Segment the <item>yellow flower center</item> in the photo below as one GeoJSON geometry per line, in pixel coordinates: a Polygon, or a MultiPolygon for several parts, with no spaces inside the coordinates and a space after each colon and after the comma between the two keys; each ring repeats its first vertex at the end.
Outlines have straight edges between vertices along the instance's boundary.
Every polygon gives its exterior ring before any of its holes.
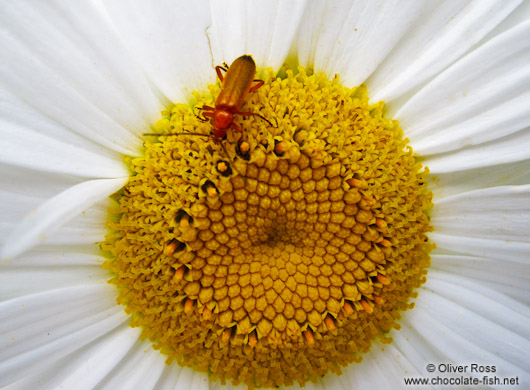
{"type": "MultiPolygon", "coordinates": [[[[431,230],[427,213],[431,206],[431,194],[425,187],[425,172],[407,144],[397,122],[383,117],[384,103],[370,105],[365,87],[348,89],[320,74],[314,75],[299,67],[296,73],[288,69],[281,78],[266,74],[265,85],[248,96],[243,110],[256,112],[271,121],[272,125],[256,116],[234,119],[243,132],[230,131],[222,143],[195,135],[148,136],[143,157],[128,159],[133,173],[128,184],[116,196],[117,202],[110,225],[113,230],[102,247],[110,255],[104,266],[115,274],[111,282],[119,288],[118,302],[132,315],[131,326],[143,326],[142,335],[171,360],[202,370],[223,381],[244,382],[250,387],[289,385],[314,380],[329,371],[340,372],[340,367],[360,358],[375,338],[391,341],[384,335],[397,326],[400,311],[411,307],[409,301],[414,289],[424,282],[431,247],[425,233],[431,230]]],[[[189,106],[177,105],[166,111],[154,129],[160,133],[211,133],[211,123],[200,121],[189,106]]],[[[198,106],[213,105],[211,98],[195,94],[198,106]]],[[[219,85],[209,87],[214,98],[219,92],[219,85]]]]}

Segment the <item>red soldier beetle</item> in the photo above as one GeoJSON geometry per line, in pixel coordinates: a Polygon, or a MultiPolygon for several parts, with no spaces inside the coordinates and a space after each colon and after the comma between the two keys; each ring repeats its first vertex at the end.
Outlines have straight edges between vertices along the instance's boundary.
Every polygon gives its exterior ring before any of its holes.
{"type": "MultiPolygon", "coordinates": [[[[241,108],[248,94],[257,90],[264,84],[264,80],[253,80],[257,69],[254,61],[250,55],[244,55],[234,60],[230,67],[222,66],[216,66],[216,72],[222,84],[220,92],[215,102],[215,107],[205,106],[197,108],[202,111],[202,116],[196,116],[203,121],[208,121],[208,117],[212,119],[214,141],[219,142],[224,138],[230,128],[231,128],[241,133],[241,128],[233,122],[236,115],[249,116],[258,116],[272,126],[271,122],[261,115],[253,112],[241,111],[241,108]],[[226,73],[223,77],[222,71],[223,69],[226,73]]],[[[175,133],[159,134],[149,133],[144,135],[168,136],[173,135],[195,135],[209,137],[209,135],[198,133],[175,133]]]]}
{"type": "Polygon", "coordinates": [[[225,66],[216,66],[216,72],[222,84],[221,90],[215,102],[215,107],[205,106],[198,109],[204,110],[202,119],[212,118],[213,130],[213,137],[215,141],[219,141],[223,139],[229,129],[232,128],[237,131],[241,132],[240,127],[234,123],[234,119],[235,115],[250,116],[257,116],[264,120],[272,126],[271,122],[261,115],[257,113],[240,111],[248,94],[257,90],[264,84],[264,80],[254,80],[256,69],[255,63],[251,56],[247,55],[243,55],[235,60],[227,69],[225,66]],[[225,70],[226,74],[224,78],[221,70],[225,70]],[[256,85],[252,85],[255,81],[256,85]]]}

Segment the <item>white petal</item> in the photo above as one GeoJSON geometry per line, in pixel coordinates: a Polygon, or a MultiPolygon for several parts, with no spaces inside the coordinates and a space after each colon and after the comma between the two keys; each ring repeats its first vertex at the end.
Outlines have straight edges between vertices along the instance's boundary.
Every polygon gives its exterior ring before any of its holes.
{"type": "MultiPolygon", "coordinates": [[[[410,136],[417,139],[413,143],[415,152],[423,156],[447,152],[464,148],[468,146],[479,144],[511,134],[530,126],[530,91],[529,91],[505,102],[500,102],[496,104],[492,104],[492,108],[488,108],[469,119],[462,120],[462,121],[438,131],[434,129],[431,134],[423,133],[416,137],[410,136]]],[[[510,99],[507,95],[505,99],[510,99]]]]}
{"type": "Polygon", "coordinates": [[[121,307],[115,304],[113,297],[116,289],[107,285],[79,287],[58,290],[22,297],[0,303],[0,318],[9,319],[0,322],[0,386],[4,386],[26,376],[30,367],[37,370],[52,361],[57,360],[80,348],[115,328],[128,319],[121,307]]]}
{"type": "MultiPolygon", "coordinates": [[[[186,387],[182,385],[180,379],[176,389],[180,389],[185,390],[191,388],[199,390],[208,390],[209,388],[209,383],[208,376],[204,373],[196,371],[193,371],[190,387],[186,387]]],[[[181,377],[183,376],[182,374],[181,377]]]]}
{"type": "Polygon", "coordinates": [[[21,220],[28,212],[37,207],[43,201],[41,198],[19,194],[15,194],[11,192],[0,190],[0,214],[2,217],[0,221],[0,244],[4,244],[7,236],[11,233],[13,226],[21,220]]]}
{"type": "Polygon", "coordinates": [[[3,50],[5,66],[0,69],[0,80],[8,90],[66,128],[112,150],[125,154],[136,154],[141,141],[135,134],[140,134],[148,128],[158,114],[160,105],[141,72],[121,45],[104,17],[90,1],[74,5],[60,3],[20,1],[2,3],[1,19],[4,27],[0,35],[0,44],[3,50]]]}
{"type": "Polygon", "coordinates": [[[128,172],[123,162],[117,155],[112,158],[91,152],[82,147],[77,147],[60,139],[42,134],[41,131],[36,132],[18,124],[5,122],[0,119],[0,147],[2,151],[0,155],[0,163],[7,164],[12,166],[32,169],[40,171],[95,178],[111,178],[127,176],[128,172]]]}
{"type": "MultiPolygon", "coordinates": [[[[97,245],[93,244],[103,241],[108,232],[106,225],[110,204],[110,199],[105,199],[101,202],[98,202],[58,228],[58,230],[46,237],[46,241],[38,242],[41,246],[38,250],[55,251],[61,253],[71,251],[73,245],[76,251],[81,246],[83,251],[91,254],[97,256],[97,245]]],[[[7,211],[1,215],[6,216],[5,220],[0,221],[0,244],[4,244],[12,230],[14,225],[21,221],[30,211],[39,207],[43,201],[38,198],[26,198],[19,195],[18,201],[4,204],[7,211]],[[16,208],[16,212],[11,212],[16,208]],[[8,205],[12,206],[10,209],[8,205]]],[[[3,198],[1,191],[0,193],[0,206],[3,198]]],[[[11,199],[14,197],[10,196],[5,199],[11,199]]]]}
{"type": "Polygon", "coordinates": [[[81,182],[81,178],[66,175],[36,171],[32,169],[29,169],[2,164],[0,164],[0,176],[2,179],[0,182],[0,191],[5,194],[4,202],[14,203],[19,196],[24,196],[29,198],[42,199],[48,198],[72,186],[81,182]],[[13,197],[8,200],[7,197],[13,197]]]}
{"type": "MultiPolygon", "coordinates": [[[[530,328],[526,325],[530,318],[530,311],[525,301],[519,302],[505,296],[482,285],[481,283],[460,275],[431,269],[428,278],[428,282],[425,287],[478,315],[503,327],[506,331],[510,331],[530,341],[530,328]]],[[[520,286],[528,288],[528,283],[520,286]]]]}
{"type": "Polygon", "coordinates": [[[528,287],[530,284],[530,263],[522,263],[508,260],[502,257],[496,258],[488,258],[477,256],[471,256],[440,254],[433,253],[431,256],[431,270],[441,271],[454,276],[458,275],[477,282],[482,286],[494,291],[497,291],[522,302],[528,299],[528,287]]]}
{"type": "Polygon", "coordinates": [[[504,240],[530,242],[530,184],[521,186],[511,186],[495,187],[472,191],[440,199],[435,201],[436,206],[432,211],[432,223],[437,232],[477,238],[490,238],[498,240],[504,240]]]}
{"type": "Polygon", "coordinates": [[[29,376],[6,387],[5,390],[50,389],[65,389],[88,390],[94,389],[98,383],[104,379],[119,364],[121,360],[131,349],[139,337],[139,328],[132,329],[127,324],[123,324],[114,330],[63,358],[38,370],[33,367],[29,372],[29,376]]]}
{"type": "MultiPolygon", "coordinates": [[[[103,241],[107,230],[104,222],[107,220],[110,200],[106,199],[102,202],[99,202],[64,224],[55,233],[48,231],[49,235],[40,243],[48,246],[53,245],[58,246],[57,250],[64,250],[59,247],[69,245],[94,245],[94,243],[103,241]]],[[[28,196],[0,190],[0,215],[2,215],[0,222],[0,244],[5,245],[13,231],[13,227],[16,225],[34,210],[41,206],[46,200],[39,197],[28,196]]]]}
{"type": "Polygon", "coordinates": [[[454,172],[478,168],[495,166],[530,159],[530,148],[527,148],[530,142],[530,127],[514,134],[482,144],[443,154],[430,156],[424,159],[424,164],[428,166],[431,173],[436,174],[454,172]]]}
{"type": "MultiPolygon", "coordinates": [[[[405,324],[412,325],[426,344],[430,344],[440,357],[438,361],[426,361],[435,364],[449,362],[465,365],[473,363],[480,364],[495,365],[500,375],[505,376],[519,376],[522,383],[530,379],[526,367],[525,357],[530,349],[530,342],[523,337],[486,318],[469,310],[458,303],[443,297],[444,291],[429,291],[429,281],[420,293],[414,310],[408,312],[404,319],[405,324]]],[[[484,373],[471,373],[470,375],[482,377],[484,373]]],[[[517,314],[512,310],[509,314],[517,314]]]]}
{"type": "Polygon", "coordinates": [[[530,183],[530,159],[513,163],[491,166],[469,170],[465,170],[447,173],[439,173],[435,176],[429,176],[428,188],[433,191],[434,199],[439,199],[460,193],[485,188],[496,186],[519,185],[530,183]]]}
{"type": "Polygon", "coordinates": [[[1,120],[0,133],[0,145],[4,151],[0,158],[4,162],[17,169],[21,166],[37,170],[41,173],[48,172],[70,173],[87,177],[102,177],[106,175],[110,177],[121,176],[116,171],[123,171],[122,155],[89,140],[82,134],[77,134],[70,129],[52,119],[45,113],[41,112],[27,101],[4,89],[0,89],[0,116],[1,120]]]}
{"type": "Polygon", "coordinates": [[[452,254],[462,254],[475,255],[483,257],[500,258],[504,258],[511,261],[518,262],[524,262],[528,260],[530,251],[530,243],[526,243],[501,240],[497,240],[490,238],[478,238],[466,236],[461,236],[444,233],[433,232],[429,234],[430,241],[436,243],[437,247],[438,253],[442,252],[452,254]]]}
{"type": "Polygon", "coordinates": [[[259,67],[271,67],[276,70],[282,66],[291,45],[295,37],[297,29],[306,5],[306,1],[284,1],[278,0],[262,2],[250,2],[242,0],[235,0],[231,1],[211,1],[212,25],[208,32],[212,46],[212,51],[216,65],[225,61],[229,63],[243,54],[251,54],[259,67]]]}
{"type": "Polygon", "coordinates": [[[481,43],[481,44],[506,31],[527,20],[530,20],[530,2],[526,1],[522,1],[518,7],[505,19],[486,36],[481,43]]]}
{"type": "Polygon", "coordinates": [[[403,354],[393,345],[385,345],[380,342],[374,342],[369,352],[363,355],[363,361],[360,363],[354,363],[344,368],[342,376],[328,375],[322,379],[324,389],[334,389],[342,388],[346,390],[353,389],[365,389],[369,388],[378,389],[386,389],[399,388],[403,387],[403,378],[408,375],[417,374],[416,370],[412,364],[408,361],[407,356],[403,354]]]}
{"type": "MultiPolygon", "coordinates": [[[[437,352],[430,347],[416,331],[415,328],[402,320],[401,329],[398,331],[393,331],[392,334],[393,341],[392,345],[404,356],[406,356],[407,359],[414,368],[405,374],[403,376],[402,383],[404,383],[405,378],[423,378],[431,376],[426,369],[427,363],[439,361],[440,357],[435,353],[437,352]]],[[[430,386],[426,388],[438,388],[440,387],[430,386]]],[[[418,326],[422,324],[414,324],[418,326]]],[[[408,312],[403,315],[406,316],[408,312]]],[[[423,390],[424,386],[421,387],[423,390]]]]}
{"type": "Polygon", "coordinates": [[[63,266],[49,267],[51,266],[37,267],[19,266],[15,264],[0,264],[0,298],[4,300],[54,289],[80,286],[101,285],[105,285],[110,277],[109,272],[102,269],[100,265],[84,266],[63,266]]]}
{"type": "Polygon", "coordinates": [[[101,256],[98,246],[92,244],[89,246],[66,246],[62,248],[58,248],[53,246],[41,246],[27,252],[13,260],[3,261],[0,266],[4,267],[15,266],[20,268],[35,269],[39,269],[65,267],[100,267],[104,260],[101,256]]]}
{"type": "Polygon", "coordinates": [[[138,341],[117,366],[98,384],[98,388],[103,389],[143,389],[148,390],[153,389],[160,378],[165,365],[165,357],[158,351],[153,350],[152,345],[149,341],[138,341]]]}
{"type": "Polygon", "coordinates": [[[462,59],[442,73],[410,99],[394,116],[400,121],[416,152],[423,156],[448,152],[506,137],[530,126],[530,92],[530,69],[527,65],[530,61],[530,20],[493,39],[462,59]]]}
{"type": "Polygon", "coordinates": [[[54,233],[47,236],[46,241],[41,243],[47,246],[51,245],[58,246],[79,246],[77,245],[90,246],[103,241],[105,236],[108,232],[106,224],[108,217],[112,201],[104,197],[102,201],[95,203],[91,207],[84,210],[62,226],[54,233]]]}
{"type": "Polygon", "coordinates": [[[413,90],[434,76],[456,60],[470,49],[517,7],[520,1],[490,0],[474,2],[464,2],[458,0],[439,2],[426,2],[426,7],[412,26],[390,54],[381,65],[367,81],[371,99],[375,101],[383,100],[390,102],[413,90]]]}
{"type": "Polygon", "coordinates": [[[197,388],[199,390],[203,389],[207,390],[209,387],[209,382],[207,374],[199,372],[187,367],[181,367],[175,364],[168,366],[166,366],[156,387],[159,390],[184,390],[197,388]]]}
{"type": "Polygon", "coordinates": [[[345,1],[315,2],[306,8],[298,33],[297,39],[299,63],[306,67],[313,68],[317,72],[324,72],[330,76],[338,73],[344,85],[355,86],[363,83],[374,71],[390,52],[414,22],[416,18],[420,16],[426,2],[416,1],[405,2],[397,0],[390,1],[365,1],[349,2],[345,1]]]}
{"type": "Polygon", "coordinates": [[[156,6],[148,2],[142,1],[119,1],[103,2],[120,37],[134,57],[136,61],[159,90],[172,102],[185,102],[190,100],[192,91],[205,91],[207,82],[213,83],[216,77],[210,52],[207,34],[209,25],[211,25],[208,2],[203,0],[190,2],[176,2],[167,0],[158,2],[156,6]]]}
{"type": "Polygon", "coordinates": [[[57,195],[40,206],[31,214],[27,216],[15,227],[7,238],[3,247],[0,258],[11,258],[18,255],[32,246],[46,240],[46,237],[57,230],[65,223],[81,213],[95,203],[105,198],[122,187],[126,183],[127,178],[121,179],[95,180],[85,182],[75,186],[57,195]]]}
{"type": "MultiPolygon", "coordinates": [[[[15,225],[21,221],[24,217],[48,199],[65,190],[81,182],[80,178],[43,172],[39,172],[24,168],[8,166],[0,164],[0,215],[0,245],[4,243],[15,225]]],[[[107,200],[103,205],[97,204],[64,226],[54,235],[50,239],[47,244],[54,242],[59,245],[92,243],[102,240],[106,231],[103,221],[107,219],[109,204],[107,200]]]]}

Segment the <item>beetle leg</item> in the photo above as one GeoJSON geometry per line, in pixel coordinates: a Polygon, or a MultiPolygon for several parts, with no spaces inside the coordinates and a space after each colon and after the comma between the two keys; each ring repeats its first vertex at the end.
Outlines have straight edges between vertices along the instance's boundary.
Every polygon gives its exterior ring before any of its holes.
{"type": "Polygon", "coordinates": [[[257,82],[257,84],[256,84],[250,88],[249,92],[253,92],[260,88],[263,84],[264,86],[264,81],[262,80],[253,80],[253,82],[257,82]]]}
{"type": "Polygon", "coordinates": [[[195,110],[195,108],[200,111],[205,111],[203,112],[202,112],[202,116],[200,115],[195,114],[195,115],[200,121],[204,122],[208,121],[207,117],[209,118],[213,118],[213,111],[215,111],[215,108],[208,106],[203,106],[201,107],[194,107],[195,110]]]}
{"type": "Polygon", "coordinates": [[[232,128],[237,131],[240,132],[242,131],[240,127],[236,123],[232,122],[231,127],[232,128]]]}
{"type": "Polygon", "coordinates": [[[223,66],[217,66],[215,67],[216,71],[217,74],[219,79],[220,79],[221,83],[224,81],[224,77],[221,72],[221,70],[224,70],[226,72],[228,71],[228,67],[225,62],[223,66]]]}
{"type": "Polygon", "coordinates": [[[213,112],[205,111],[207,112],[202,112],[202,116],[195,116],[202,122],[206,122],[210,120],[206,118],[213,118],[214,116],[213,112]]]}

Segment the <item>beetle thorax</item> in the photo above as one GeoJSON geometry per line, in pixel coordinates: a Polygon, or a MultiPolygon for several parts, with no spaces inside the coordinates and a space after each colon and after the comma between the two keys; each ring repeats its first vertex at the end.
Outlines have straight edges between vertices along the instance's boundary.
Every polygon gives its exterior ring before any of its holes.
{"type": "Polygon", "coordinates": [[[232,113],[226,110],[216,110],[213,117],[213,121],[214,135],[217,138],[223,138],[227,131],[231,126],[233,122],[234,116],[232,113]]]}

